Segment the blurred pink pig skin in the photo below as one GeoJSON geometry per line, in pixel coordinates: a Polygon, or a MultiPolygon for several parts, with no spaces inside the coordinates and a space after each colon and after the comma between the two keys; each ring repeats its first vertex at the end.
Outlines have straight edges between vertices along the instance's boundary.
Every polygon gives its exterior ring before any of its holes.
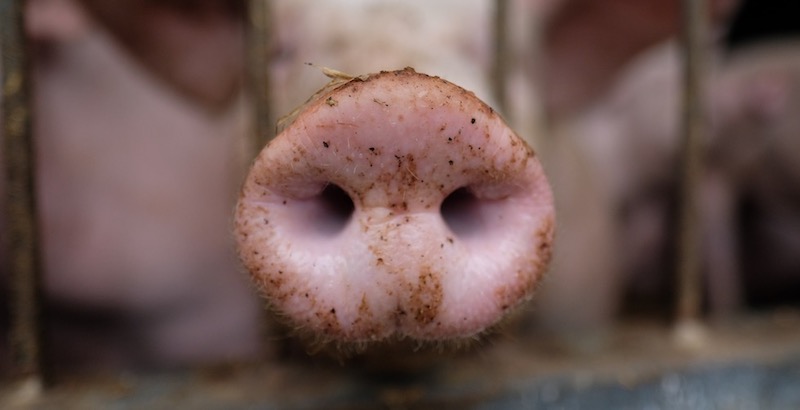
{"type": "MultiPolygon", "coordinates": [[[[228,85],[240,83],[240,69],[221,70],[205,80],[224,84],[215,91],[200,90],[184,84],[175,86],[167,69],[148,69],[147,56],[137,55],[69,0],[29,2],[28,28],[37,44],[34,60],[36,157],[42,255],[49,320],[49,341],[57,365],[93,367],[171,365],[251,358],[259,349],[259,305],[236,259],[230,232],[231,213],[246,164],[247,108],[239,92],[228,85]]],[[[153,31],[170,24],[180,37],[180,28],[197,28],[196,15],[176,12],[165,5],[160,21],[138,14],[153,31]]],[[[240,20],[217,20],[229,30],[241,32],[240,20]]],[[[198,46],[222,48],[226,41],[198,43],[198,46]]],[[[188,66],[180,66],[176,73],[192,69],[188,66]]],[[[150,9],[162,7],[145,1],[150,9]]]]}
{"type": "Polygon", "coordinates": [[[448,0],[422,3],[386,0],[340,0],[320,2],[309,0],[278,0],[272,2],[276,25],[277,46],[271,69],[275,109],[277,113],[289,113],[328,81],[316,69],[303,67],[304,62],[332,68],[348,73],[357,74],[412,67],[419,72],[439,76],[476,93],[478,97],[486,101],[491,99],[487,75],[490,62],[490,27],[493,2],[484,0],[448,0]]]}

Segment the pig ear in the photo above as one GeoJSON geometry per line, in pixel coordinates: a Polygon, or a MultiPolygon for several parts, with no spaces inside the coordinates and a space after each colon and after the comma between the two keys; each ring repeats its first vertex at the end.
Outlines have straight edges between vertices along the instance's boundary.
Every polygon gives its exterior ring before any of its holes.
{"type": "Polygon", "coordinates": [[[122,47],[151,73],[157,76],[187,100],[211,112],[221,112],[229,108],[240,91],[243,72],[243,28],[244,2],[234,2],[225,0],[203,1],[99,0],[80,0],[81,5],[96,24],[108,31],[122,47]]]}
{"type": "Polygon", "coordinates": [[[90,29],[91,24],[83,10],[74,0],[28,0],[25,6],[25,21],[26,31],[30,38],[36,41],[55,41],[59,42],[68,41],[81,37],[90,29]]]}
{"type": "MultiPolygon", "coordinates": [[[[557,119],[573,113],[588,105],[608,87],[623,67],[639,53],[652,45],[677,35],[680,25],[680,3],[672,0],[610,0],[599,2],[576,0],[561,1],[544,24],[542,65],[545,108],[550,115],[557,119]]],[[[724,22],[738,6],[739,0],[711,0],[711,16],[715,25],[724,22]]]]}

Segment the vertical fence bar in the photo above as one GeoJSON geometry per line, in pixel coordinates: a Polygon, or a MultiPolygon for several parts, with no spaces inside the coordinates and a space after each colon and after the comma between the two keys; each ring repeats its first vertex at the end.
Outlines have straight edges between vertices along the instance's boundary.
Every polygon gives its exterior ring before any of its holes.
{"type": "Polygon", "coordinates": [[[251,88],[254,101],[255,128],[253,146],[254,154],[258,153],[266,143],[274,137],[275,131],[275,122],[271,108],[269,70],[269,61],[274,43],[272,35],[271,24],[272,19],[270,1],[266,0],[248,0],[247,19],[248,23],[247,32],[247,67],[249,86],[251,88]]]}
{"type": "Polygon", "coordinates": [[[508,31],[508,0],[495,0],[493,21],[492,26],[493,57],[491,72],[491,85],[498,111],[504,115],[508,115],[507,108],[508,103],[507,96],[506,81],[510,63],[509,58],[510,54],[509,50],[508,31]]]}
{"type": "Polygon", "coordinates": [[[690,329],[697,329],[701,313],[703,280],[701,275],[699,253],[698,206],[697,202],[698,182],[701,171],[701,157],[700,144],[706,129],[706,124],[704,104],[705,54],[708,43],[708,3],[703,0],[682,0],[683,18],[682,38],[684,87],[683,94],[682,129],[682,150],[680,176],[679,232],[677,238],[677,319],[679,340],[690,343],[694,338],[690,329]]]}
{"type": "Polygon", "coordinates": [[[38,253],[34,168],[34,155],[32,133],[29,63],[26,54],[26,41],[23,30],[23,0],[0,0],[0,51],[2,55],[3,140],[4,170],[6,181],[5,210],[7,220],[6,237],[9,248],[7,264],[9,285],[9,299],[11,319],[10,340],[12,374],[28,389],[39,390],[42,385],[42,350],[40,320],[40,275],[38,253]]]}
{"type": "MultiPolygon", "coordinates": [[[[272,112],[269,71],[269,65],[274,45],[271,0],[246,0],[247,4],[246,50],[247,76],[247,85],[250,90],[253,101],[254,127],[250,149],[251,158],[254,158],[275,135],[276,131],[276,121],[272,112]]],[[[264,341],[272,340],[274,328],[268,324],[268,316],[265,310],[262,315],[262,323],[261,336],[264,341]]],[[[263,354],[269,355],[270,351],[263,354]]]]}

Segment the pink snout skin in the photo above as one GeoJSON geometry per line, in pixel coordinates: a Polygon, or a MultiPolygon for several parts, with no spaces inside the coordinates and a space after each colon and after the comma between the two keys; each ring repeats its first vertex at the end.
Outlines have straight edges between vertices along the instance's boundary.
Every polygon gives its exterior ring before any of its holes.
{"type": "Polygon", "coordinates": [[[358,77],[319,93],[257,157],[243,186],[235,218],[240,257],[268,303],[291,328],[324,342],[361,343],[398,340],[439,341],[474,338],[501,321],[508,313],[531,297],[550,260],[555,217],[551,190],[535,153],[493,111],[470,92],[437,77],[432,77],[407,69],[358,77]]]}

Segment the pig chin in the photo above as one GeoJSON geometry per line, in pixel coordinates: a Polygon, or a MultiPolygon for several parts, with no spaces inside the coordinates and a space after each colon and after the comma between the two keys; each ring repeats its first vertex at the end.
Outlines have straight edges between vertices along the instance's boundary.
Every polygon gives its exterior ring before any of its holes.
{"type": "Polygon", "coordinates": [[[407,69],[359,77],[318,95],[258,156],[245,182],[236,213],[236,230],[240,255],[254,281],[275,311],[298,331],[314,336],[317,340],[356,343],[404,339],[431,341],[472,338],[499,322],[508,312],[529,298],[549,262],[554,223],[552,195],[540,164],[532,150],[503,123],[502,119],[474,95],[446,81],[407,69]]]}

